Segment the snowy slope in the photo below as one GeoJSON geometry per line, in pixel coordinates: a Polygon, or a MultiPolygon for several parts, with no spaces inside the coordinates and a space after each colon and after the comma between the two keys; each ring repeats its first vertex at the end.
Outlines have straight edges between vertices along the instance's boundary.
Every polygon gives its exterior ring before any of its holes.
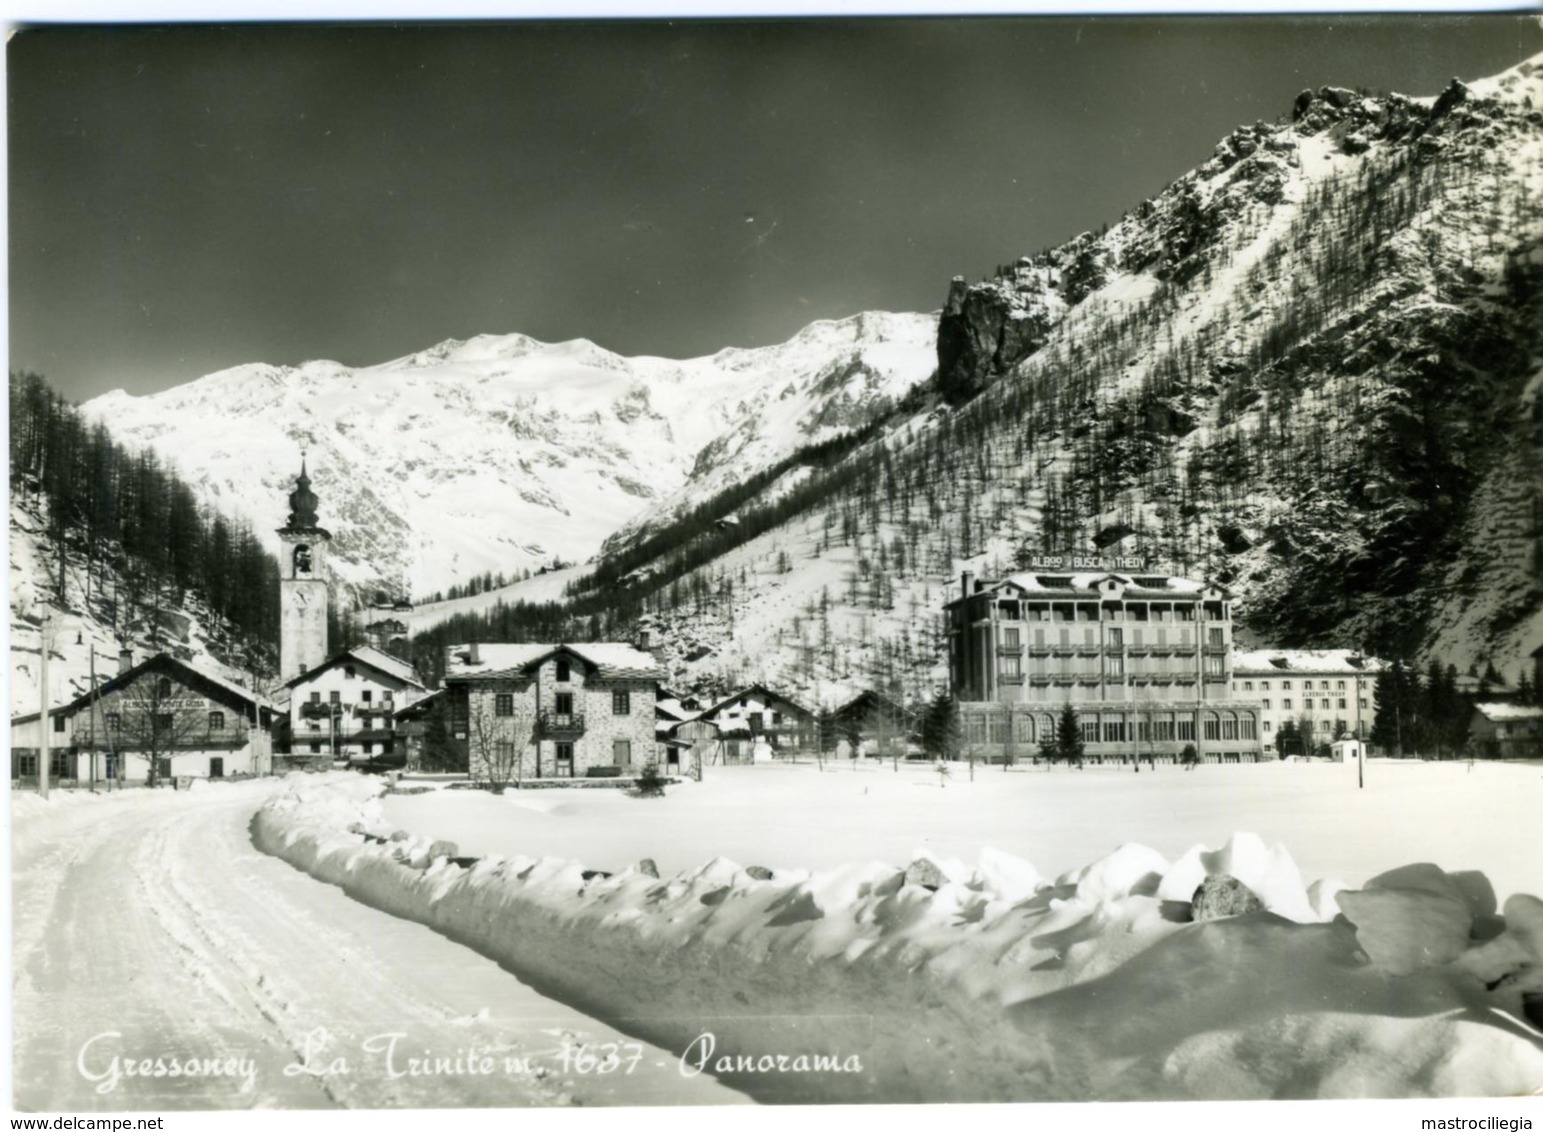
{"type": "Polygon", "coordinates": [[[210,503],[247,520],[273,545],[304,448],[324,523],[335,535],[334,564],[341,580],[421,595],[486,572],[512,574],[553,560],[584,560],[612,533],[650,506],[665,502],[694,475],[706,486],[726,483],[802,446],[860,424],[931,371],[935,316],[868,313],[837,322],[816,322],[780,346],[727,350],[699,359],[624,358],[583,339],[548,345],[518,334],[478,336],[364,368],[317,360],[294,367],[257,364],[236,367],[154,395],[135,397],[118,390],[83,405],[86,416],[103,421],[121,443],[153,446],[210,503]]]}
{"type": "Polygon", "coordinates": [[[51,579],[58,564],[45,533],[46,522],[22,492],[11,496],[8,542],[9,592],[10,710],[13,716],[40,711],[41,654],[44,618],[51,618],[49,670],[50,707],[67,703],[93,688],[92,675],[98,683],[118,672],[120,640],[126,638],[137,662],[164,649],[218,676],[248,686],[256,686],[256,676],[226,662],[237,659],[230,644],[233,635],[205,605],[190,596],[185,605],[162,610],[159,627],[139,622],[122,635],[113,626],[112,600],[118,590],[113,572],[98,568],[93,584],[88,585],[86,565],[75,552],[66,557],[66,602],[62,607],[51,579]]]}
{"type": "MultiPolygon", "coordinates": [[[[831,473],[808,509],[699,568],[678,589],[713,597],[679,604],[655,595],[663,637],[716,650],[699,662],[672,655],[676,680],[712,682],[742,671],[824,703],[882,681],[925,696],[944,678],[934,618],[966,569],[998,577],[1023,554],[1092,547],[1153,557],[1178,573],[1215,578],[1235,593],[1243,641],[1435,655],[1460,667],[1491,661],[1512,679],[1543,637],[1535,500],[1543,475],[1534,429],[1543,381],[1543,95],[1543,56],[1499,76],[1421,98],[1361,95],[1342,87],[1302,93],[1283,120],[1239,128],[1202,163],[1100,235],[1089,233],[979,283],[954,282],[940,320],[938,386],[946,405],[893,426],[831,473]]],[[[653,567],[668,574],[670,548],[653,567]]]]}

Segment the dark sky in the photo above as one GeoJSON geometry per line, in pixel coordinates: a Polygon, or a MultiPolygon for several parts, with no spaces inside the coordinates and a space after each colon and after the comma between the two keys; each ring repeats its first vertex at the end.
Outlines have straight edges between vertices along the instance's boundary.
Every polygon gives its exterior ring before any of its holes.
{"type": "Polygon", "coordinates": [[[9,42],[11,367],[37,369],[75,400],[121,386],[144,393],[245,361],[377,363],[453,337],[519,331],[547,341],[585,336],[614,351],[683,357],[782,340],[810,321],[870,309],[935,310],[955,273],[978,278],[1002,263],[1110,221],[1197,163],[1236,125],[1280,116],[1303,87],[1330,84],[1435,94],[1451,76],[1484,77],[1543,49],[1537,20],[1520,16],[1424,18],[957,20],[383,26],[270,26],[26,29],[9,42]]]}

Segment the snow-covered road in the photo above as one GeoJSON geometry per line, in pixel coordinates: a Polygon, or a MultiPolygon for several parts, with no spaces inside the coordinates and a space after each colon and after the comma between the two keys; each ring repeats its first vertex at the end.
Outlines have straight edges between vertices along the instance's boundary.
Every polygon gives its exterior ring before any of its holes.
{"type": "Polygon", "coordinates": [[[492,962],[419,925],[376,911],[252,848],[248,827],[253,813],[278,783],[211,786],[191,793],[145,792],[110,801],[16,809],[13,835],[14,1105],[30,1111],[365,1106],[511,1106],[567,1104],[742,1103],[746,1098],[706,1077],[682,1078],[673,1057],[539,995],[492,962]]]}

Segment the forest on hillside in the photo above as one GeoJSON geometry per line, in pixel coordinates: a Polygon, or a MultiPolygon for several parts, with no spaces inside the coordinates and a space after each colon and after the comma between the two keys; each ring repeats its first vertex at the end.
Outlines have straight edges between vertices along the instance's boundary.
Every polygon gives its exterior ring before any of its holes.
{"type": "Polygon", "coordinates": [[[113,440],[104,424],[85,422],[76,406],[52,389],[41,374],[13,371],[9,380],[11,505],[27,506],[44,518],[51,568],[36,584],[59,608],[69,608],[73,594],[82,595],[87,607],[124,642],[144,637],[159,644],[164,613],[185,608],[194,594],[230,627],[227,661],[260,671],[271,669],[276,658],[279,623],[278,561],[263,548],[250,526],[198,505],[193,490],[150,450],[130,451],[113,440]]]}

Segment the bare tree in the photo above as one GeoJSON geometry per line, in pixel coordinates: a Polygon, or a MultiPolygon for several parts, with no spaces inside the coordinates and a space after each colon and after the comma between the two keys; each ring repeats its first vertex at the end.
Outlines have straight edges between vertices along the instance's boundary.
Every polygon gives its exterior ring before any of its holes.
{"type": "Polygon", "coordinates": [[[212,727],[210,703],[169,678],[151,671],[145,673],[104,701],[102,709],[107,725],[105,738],[123,755],[144,759],[147,764],[147,784],[153,788],[169,775],[172,756],[182,751],[204,747],[212,743],[228,742],[230,737],[222,726],[218,732],[212,727]]]}
{"type": "Polygon", "coordinates": [[[524,748],[532,741],[534,726],[533,712],[522,697],[516,694],[512,685],[495,685],[476,689],[471,694],[469,708],[470,767],[473,777],[486,781],[494,794],[502,794],[509,784],[522,781],[524,748]]]}

